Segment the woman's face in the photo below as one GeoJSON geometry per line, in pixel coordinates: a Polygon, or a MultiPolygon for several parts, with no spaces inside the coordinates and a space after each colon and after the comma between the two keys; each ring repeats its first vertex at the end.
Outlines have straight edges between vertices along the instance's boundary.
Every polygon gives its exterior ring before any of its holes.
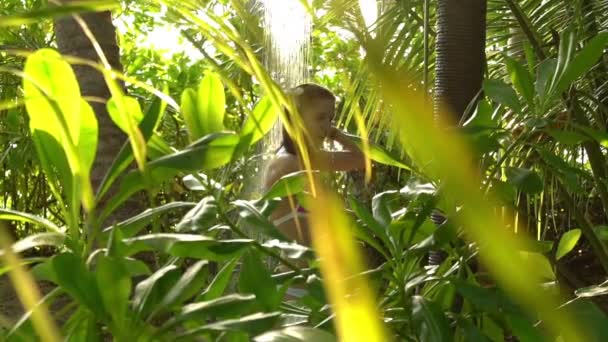
{"type": "Polygon", "coordinates": [[[332,99],[323,98],[321,99],[314,99],[308,103],[304,103],[301,107],[300,112],[304,124],[309,133],[311,138],[315,144],[321,144],[330,132],[331,124],[335,110],[335,101],[332,99]]]}

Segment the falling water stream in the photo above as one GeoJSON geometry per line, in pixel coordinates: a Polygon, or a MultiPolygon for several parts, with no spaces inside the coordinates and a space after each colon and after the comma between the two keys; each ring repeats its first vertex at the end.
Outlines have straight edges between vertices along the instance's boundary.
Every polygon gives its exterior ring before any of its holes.
{"type": "MultiPolygon", "coordinates": [[[[266,46],[265,65],[274,81],[284,89],[289,89],[307,81],[309,77],[310,53],[310,44],[312,25],[312,19],[300,0],[260,0],[264,8],[265,46],[266,46]]],[[[277,122],[272,131],[263,142],[264,152],[272,151],[279,147],[281,140],[281,123],[277,122]]]]}
{"type": "MultiPolygon", "coordinates": [[[[284,89],[288,89],[310,80],[312,23],[312,18],[303,3],[311,0],[257,0],[259,5],[263,6],[263,21],[265,37],[265,56],[264,60],[265,66],[273,80],[284,89]]],[[[245,192],[250,198],[259,198],[263,191],[263,181],[269,160],[280,146],[282,138],[281,122],[277,121],[272,130],[264,138],[257,148],[256,154],[260,156],[254,166],[255,174],[248,182],[248,188],[245,192]]],[[[367,26],[371,27],[378,18],[378,0],[359,0],[359,5],[367,26]]]]}
{"type": "MultiPolygon", "coordinates": [[[[305,82],[309,81],[310,51],[310,45],[312,26],[312,19],[300,0],[258,0],[263,9],[264,15],[263,21],[265,36],[265,56],[264,60],[265,66],[273,80],[285,90],[305,82]]],[[[264,138],[257,148],[257,154],[261,157],[254,167],[256,172],[254,176],[249,181],[247,195],[253,198],[259,198],[263,191],[263,181],[266,171],[268,162],[281,143],[282,135],[281,123],[277,121],[271,131],[264,138]]]]}

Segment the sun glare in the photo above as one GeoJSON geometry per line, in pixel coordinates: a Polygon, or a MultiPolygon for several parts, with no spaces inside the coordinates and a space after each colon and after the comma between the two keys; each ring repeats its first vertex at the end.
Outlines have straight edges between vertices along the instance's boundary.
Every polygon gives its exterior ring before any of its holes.
{"type": "MultiPolygon", "coordinates": [[[[166,13],[166,8],[164,8],[158,13],[149,14],[154,17],[154,26],[151,31],[139,38],[135,44],[143,48],[148,48],[156,50],[164,59],[169,60],[176,54],[183,53],[193,61],[201,60],[203,56],[198,49],[193,46],[184,38],[183,38],[179,29],[176,25],[166,23],[164,17],[166,13]]],[[[135,14],[124,14],[114,20],[116,26],[119,33],[123,35],[127,33],[133,26],[135,14]]]]}
{"type": "Polygon", "coordinates": [[[364,21],[367,28],[371,31],[370,27],[375,24],[378,18],[378,0],[359,0],[359,4],[364,21]]]}

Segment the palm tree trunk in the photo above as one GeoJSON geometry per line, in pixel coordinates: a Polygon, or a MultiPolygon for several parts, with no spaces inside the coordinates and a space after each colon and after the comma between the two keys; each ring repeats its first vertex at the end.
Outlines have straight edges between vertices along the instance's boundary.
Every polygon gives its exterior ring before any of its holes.
{"type": "Polygon", "coordinates": [[[440,105],[453,113],[453,119],[458,122],[461,118],[469,104],[475,97],[481,89],[485,65],[486,0],[439,0],[437,4],[437,26],[436,61],[435,94],[435,113],[439,113],[440,105]]]}
{"type": "MultiPolygon", "coordinates": [[[[126,135],[113,123],[107,111],[105,103],[90,102],[98,120],[99,132],[99,139],[95,161],[91,173],[91,179],[94,188],[98,188],[106,172],[126,139],[126,135]]],[[[55,31],[58,48],[60,53],[99,62],[100,59],[93,45],[83,29],[74,17],[67,17],[55,21],[55,31]]],[[[121,71],[120,56],[115,27],[111,19],[111,15],[109,11],[84,14],[81,17],[99,45],[109,64],[116,70],[121,71]]],[[[88,66],[74,65],[73,68],[79,83],[82,95],[99,98],[106,100],[110,98],[110,93],[103,76],[100,72],[88,66]]],[[[132,201],[126,203],[107,223],[118,221],[131,216],[140,211],[139,201],[132,201]]],[[[70,2],[75,0],[63,0],[63,2],[70,2]]],[[[101,207],[105,203],[100,203],[101,207]]]]}
{"type": "MultiPolygon", "coordinates": [[[[434,96],[434,110],[436,119],[446,108],[452,114],[452,118],[441,118],[457,123],[461,120],[469,104],[474,100],[481,89],[485,67],[486,10],[487,6],[486,0],[437,0],[437,17],[436,68],[434,96]]],[[[428,261],[429,265],[438,265],[442,263],[446,255],[441,251],[430,251],[428,261]]],[[[442,224],[446,218],[442,213],[436,211],[430,218],[437,225],[442,224]]],[[[455,311],[459,311],[462,304],[462,298],[458,296],[455,301],[455,311]]]]}

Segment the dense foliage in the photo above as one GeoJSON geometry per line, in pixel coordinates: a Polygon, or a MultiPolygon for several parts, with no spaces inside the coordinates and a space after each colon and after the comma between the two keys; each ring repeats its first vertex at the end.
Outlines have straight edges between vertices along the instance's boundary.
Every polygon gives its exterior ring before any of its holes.
{"type": "Polygon", "coordinates": [[[92,189],[90,177],[99,128],[92,107],[85,101],[70,65],[79,62],[58,54],[51,20],[63,11],[40,0],[6,0],[0,10],[0,215],[0,291],[10,275],[26,313],[5,310],[0,303],[0,338],[12,341],[66,337],[69,341],[116,340],[320,341],[341,339],[426,341],[545,340],[606,340],[606,284],[608,268],[608,171],[606,167],[608,108],[606,0],[556,1],[488,0],[487,63],[482,95],[455,130],[434,129],[427,98],[432,95],[435,4],[420,0],[381,1],[383,11],[374,26],[366,28],[356,1],[314,1],[311,80],[333,89],[341,100],[336,123],[353,134],[370,138],[359,141],[374,164],[370,183],[364,172],[331,176],[342,202],[329,195],[315,200],[305,191],[306,173],[287,175],[264,195],[251,190],[262,157],[259,144],[289,103],[262,66],[265,56],[264,24],[256,1],[153,1],[89,2],[93,8],[112,8],[119,35],[125,92],[101,65],[113,95],[106,105],[114,123],[125,133],[125,143],[99,189],[92,189]],[[318,216],[327,243],[317,242],[318,251],[288,241],[267,218],[278,198],[294,194],[318,216]],[[111,222],[112,213],[140,194],[148,209],[127,220],[111,222]],[[294,300],[285,293],[294,284],[308,288],[306,296],[294,300]],[[162,49],[157,45],[161,31],[179,43],[162,49]],[[428,254],[441,256],[429,265],[428,254]],[[338,251],[333,260],[327,245],[338,251]]]}

